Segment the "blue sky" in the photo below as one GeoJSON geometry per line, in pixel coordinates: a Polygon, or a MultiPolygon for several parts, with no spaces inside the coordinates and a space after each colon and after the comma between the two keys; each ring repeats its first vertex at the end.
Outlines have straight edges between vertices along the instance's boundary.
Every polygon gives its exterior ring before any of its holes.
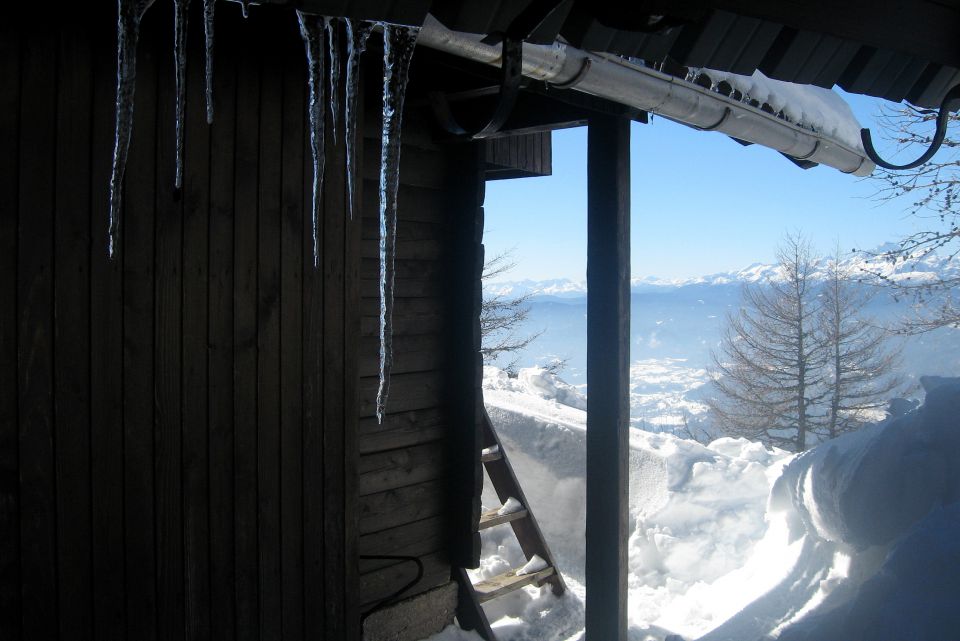
{"type": "MultiPolygon", "coordinates": [[[[758,146],[744,147],[719,133],[702,132],[655,117],[649,125],[633,124],[631,134],[631,226],[633,275],[684,278],[737,269],[756,262],[772,262],[778,241],[788,232],[802,231],[822,251],[828,252],[839,243],[842,250],[871,248],[913,232],[917,223],[904,214],[905,203],[882,203],[871,197],[878,184],[823,167],[803,171],[775,152],[758,146]]],[[[504,279],[585,278],[586,246],[586,127],[553,132],[553,176],[489,182],[486,189],[484,239],[489,257],[512,248],[518,265],[504,279]]],[[[845,95],[862,125],[876,127],[877,99],[845,95]]]]}

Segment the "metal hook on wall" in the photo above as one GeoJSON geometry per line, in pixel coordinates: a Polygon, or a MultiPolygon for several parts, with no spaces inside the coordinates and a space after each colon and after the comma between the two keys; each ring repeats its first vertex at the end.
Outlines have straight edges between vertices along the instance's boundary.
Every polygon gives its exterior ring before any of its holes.
{"type": "Polygon", "coordinates": [[[907,170],[915,168],[929,161],[941,147],[945,137],[950,113],[955,107],[960,106],[960,85],[957,85],[946,94],[942,100],[936,120],[936,128],[934,136],[928,149],[917,159],[913,162],[901,165],[896,165],[883,160],[877,153],[873,145],[870,130],[866,128],[861,129],[861,138],[865,153],[878,166],[890,170],[907,170]]]}

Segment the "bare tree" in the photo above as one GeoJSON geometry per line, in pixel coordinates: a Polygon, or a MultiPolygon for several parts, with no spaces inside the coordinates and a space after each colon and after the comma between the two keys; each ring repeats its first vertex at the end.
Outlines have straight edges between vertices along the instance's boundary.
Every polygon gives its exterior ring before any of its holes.
{"type": "Polygon", "coordinates": [[[691,420],[691,414],[687,409],[683,409],[681,415],[682,425],[675,430],[675,434],[681,438],[694,441],[704,445],[708,445],[717,437],[698,420],[691,420]]]}
{"type": "MultiPolygon", "coordinates": [[[[524,333],[520,331],[529,316],[529,300],[532,294],[528,293],[520,296],[509,296],[498,294],[483,297],[480,313],[481,353],[484,363],[491,363],[504,354],[515,354],[529,345],[543,332],[524,333]]],[[[482,281],[487,282],[492,281],[514,268],[516,264],[509,250],[494,257],[485,263],[482,272],[482,281]]],[[[516,358],[504,368],[510,369],[516,365],[516,358]]]]}
{"type": "Polygon", "coordinates": [[[824,391],[822,376],[825,359],[825,350],[815,331],[820,308],[812,277],[814,258],[808,241],[798,235],[787,237],[778,252],[779,277],[767,285],[746,285],[743,290],[740,311],[728,315],[719,352],[714,352],[714,383],[719,394],[706,402],[725,432],[762,441],[766,444],[799,452],[808,447],[810,432],[824,419],[819,410],[824,391]]]}
{"type": "Polygon", "coordinates": [[[903,382],[894,372],[899,362],[899,350],[889,348],[888,333],[862,312],[874,293],[854,279],[837,254],[825,264],[824,275],[814,274],[819,262],[805,239],[789,235],[778,252],[779,277],[766,286],[745,286],[740,312],[729,315],[719,352],[714,354],[713,370],[717,395],[707,401],[713,415],[728,433],[760,440],[767,444],[800,452],[816,441],[859,429],[884,407],[903,382]]]}
{"type": "Polygon", "coordinates": [[[899,349],[889,349],[888,333],[862,312],[876,292],[862,285],[858,286],[848,268],[844,267],[838,250],[827,264],[819,321],[820,332],[827,351],[825,383],[828,390],[827,403],[827,417],[821,434],[824,438],[833,438],[843,433],[857,430],[872,419],[875,412],[886,407],[895,391],[902,386],[902,379],[894,374],[900,359],[899,349]]]}
{"type": "MultiPolygon", "coordinates": [[[[960,121],[960,114],[954,113],[949,117],[947,134],[940,152],[932,161],[911,170],[889,170],[878,168],[874,175],[879,186],[876,195],[879,199],[905,201],[909,214],[923,221],[926,230],[916,232],[899,241],[897,248],[879,255],[894,266],[916,263],[934,254],[951,261],[957,260],[960,249],[960,121]]],[[[904,321],[898,329],[903,333],[917,334],[943,327],[960,327],[960,302],[953,294],[955,287],[960,284],[960,276],[930,278],[923,280],[895,279],[875,270],[874,275],[891,288],[896,296],[913,298],[917,315],[904,321]]],[[[935,113],[910,106],[885,109],[880,118],[882,135],[899,150],[911,154],[930,144],[935,113]]]]}

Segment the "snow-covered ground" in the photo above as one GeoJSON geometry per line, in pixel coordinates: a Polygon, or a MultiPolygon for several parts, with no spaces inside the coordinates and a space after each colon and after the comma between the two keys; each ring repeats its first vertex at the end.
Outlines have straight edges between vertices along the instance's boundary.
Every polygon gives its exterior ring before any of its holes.
{"type": "MultiPolygon", "coordinates": [[[[705,446],[670,435],[630,430],[629,638],[661,641],[673,633],[689,641],[760,641],[779,637],[785,641],[949,641],[960,637],[960,482],[960,388],[946,386],[929,394],[924,407],[904,417],[828,443],[798,457],[741,439],[722,438],[705,446]]],[[[500,640],[577,640],[582,636],[585,462],[585,400],[578,390],[539,368],[522,369],[516,379],[486,367],[483,391],[488,410],[570,589],[559,601],[545,589],[531,588],[488,603],[486,609],[500,640]]],[[[482,565],[475,575],[490,576],[526,562],[508,526],[483,531],[482,565]]],[[[438,640],[474,639],[450,628],[438,640]]],[[[489,490],[482,497],[485,507],[499,504],[489,490]]]]}
{"type": "MultiPolygon", "coordinates": [[[[710,427],[702,401],[712,388],[705,370],[712,362],[711,352],[719,346],[726,316],[739,310],[743,284],[763,285],[781,277],[776,265],[754,264],[739,270],[684,280],[633,278],[630,309],[631,393],[631,415],[633,427],[679,434],[710,427]]],[[[564,361],[563,378],[586,392],[586,291],[583,282],[556,280],[484,283],[485,295],[530,295],[528,316],[516,330],[516,336],[541,334],[520,352],[503,355],[500,361],[491,364],[507,368],[513,361],[523,366],[564,361]]],[[[862,310],[866,317],[885,327],[916,316],[915,300],[908,296],[892,296],[888,289],[876,290],[867,274],[880,273],[887,279],[917,283],[958,277],[960,265],[934,254],[918,261],[894,264],[868,252],[844,260],[844,268],[865,281],[853,284],[863,295],[876,294],[862,310]]],[[[890,345],[902,348],[902,362],[899,370],[910,388],[920,375],[954,376],[960,373],[960,328],[942,328],[928,334],[893,338],[890,345]]],[[[816,282],[826,277],[826,261],[819,261],[812,277],[816,282]]],[[[932,298],[925,303],[931,310],[938,302],[932,298]]],[[[884,245],[873,250],[880,253],[892,247],[884,245]]],[[[913,396],[913,388],[904,393],[913,396]]]]}
{"type": "Polygon", "coordinates": [[[711,380],[706,368],[691,366],[685,358],[639,358],[630,367],[630,402],[632,426],[651,431],[664,431],[675,433],[683,429],[684,422],[704,417],[709,408],[694,393],[711,380]]]}

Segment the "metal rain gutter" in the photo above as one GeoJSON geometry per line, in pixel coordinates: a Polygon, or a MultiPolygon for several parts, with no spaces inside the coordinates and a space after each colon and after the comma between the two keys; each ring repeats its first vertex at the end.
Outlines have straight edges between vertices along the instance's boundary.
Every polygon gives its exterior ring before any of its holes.
{"type": "MultiPolygon", "coordinates": [[[[867,177],[876,167],[861,148],[851,146],[834,138],[809,130],[765,112],[692,83],[619,58],[586,52],[561,43],[546,46],[523,43],[523,76],[559,85],[570,83],[573,89],[655,114],[701,130],[717,131],[737,139],[771,148],[795,159],[826,165],[848,174],[867,177]]],[[[480,35],[450,31],[431,15],[427,16],[418,38],[418,44],[454,55],[494,66],[501,67],[501,46],[482,44],[480,35]]]]}

